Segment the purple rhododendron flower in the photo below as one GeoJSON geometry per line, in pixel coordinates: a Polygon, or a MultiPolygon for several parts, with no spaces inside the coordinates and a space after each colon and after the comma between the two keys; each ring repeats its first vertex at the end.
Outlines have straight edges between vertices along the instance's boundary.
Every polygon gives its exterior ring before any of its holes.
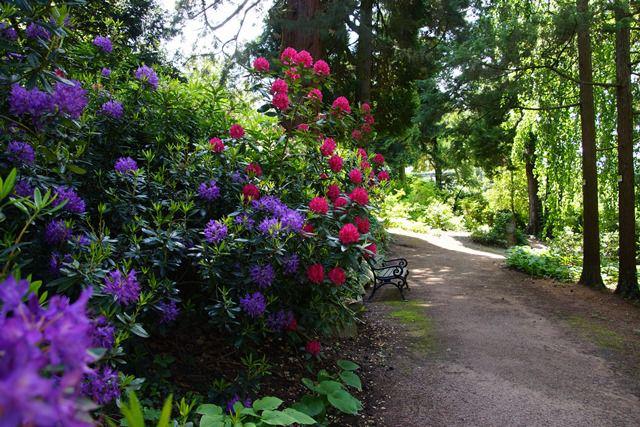
{"type": "Polygon", "coordinates": [[[158,303],[158,308],[160,309],[161,313],[160,323],[165,324],[170,323],[176,320],[180,312],[180,310],[177,305],[175,301],[171,300],[166,301],[158,303]]]}
{"type": "Polygon", "coordinates": [[[92,323],[93,327],[91,331],[91,335],[92,347],[98,348],[102,348],[111,349],[115,342],[115,327],[107,321],[107,319],[103,316],[98,316],[92,323]]]}
{"type": "Polygon", "coordinates": [[[85,380],[82,386],[82,393],[90,398],[97,403],[103,405],[109,403],[120,396],[120,389],[119,385],[118,372],[109,366],[105,366],[100,370],[91,372],[85,376],[85,380]]]}
{"type": "Polygon", "coordinates": [[[111,52],[113,48],[112,43],[109,37],[105,36],[96,36],[93,41],[93,44],[103,50],[104,52],[109,53],[111,52]]]}
{"type": "Polygon", "coordinates": [[[266,218],[261,221],[257,228],[262,234],[267,235],[271,235],[276,236],[282,229],[280,221],[276,218],[266,218]]]}
{"type": "Polygon", "coordinates": [[[249,215],[245,214],[241,214],[236,217],[234,221],[236,224],[241,225],[250,230],[255,226],[255,222],[249,215]]]}
{"type": "Polygon", "coordinates": [[[283,262],[283,267],[285,274],[292,274],[296,272],[298,270],[299,266],[299,258],[297,254],[290,254],[283,259],[282,264],[283,262]]]}
{"type": "Polygon", "coordinates": [[[34,194],[34,188],[26,179],[22,179],[18,181],[17,182],[14,188],[14,192],[17,196],[22,197],[30,197],[34,194]]]}
{"type": "Polygon", "coordinates": [[[199,185],[198,192],[199,196],[204,199],[208,201],[212,201],[219,197],[220,193],[220,189],[217,185],[215,180],[210,180],[212,181],[202,183],[199,185]]]}
{"type": "Polygon", "coordinates": [[[37,295],[30,294],[28,304],[21,303],[28,291],[29,285],[27,281],[18,281],[9,276],[0,286],[0,332],[0,407],[2,411],[0,422],[1,426],[38,425],[91,426],[88,407],[78,404],[77,398],[81,390],[82,373],[89,371],[88,364],[94,361],[87,351],[90,346],[90,322],[86,314],[86,305],[91,295],[91,288],[83,291],[77,301],[72,305],[67,297],[55,296],[50,299],[46,308],[39,305],[37,295]]]}
{"type": "Polygon", "coordinates": [[[58,245],[68,240],[71,236],[71,229],[67,227],[64,221],[60,219],[61,220],[53,220],[48,223],[45,229],[44,239],[48,244],[53,245],[58,245]]]}
{"type": "Polygon", "coordinates": [[[12,141],[7,146],[7,150],[8,159],[12,162],[16,164],[26,165],[30,165],[34,163],[35,159],[35,153],[32,146],[27,143],[19,141],[12,141]]]}
{"type": "Polygon", "coordinates": [[[8,26],[8,24],[4,23],[0,23],[0,37],[2,37],[8,40],[14,41],[17,40],[17,33],[13,27],[8,26]]]}
{"type": "Polygon", "coordinates": [[[275,278],[275,270],[271,264],[267,264],[263,266],[256,264],[250,267],[249,271],[251,279],[261,288],[265,288],[271,285],[275,278]]]}
{"type": "Polygon", "coordinates": [[[154,89],[158,89],[159,80],[157,75],[155,71],[150,67],[143,65],[138,68],[135,72],[135,78],[145,83],[146,83],[154,89]]]}
{"type": "Polygon", "coordinates": [[[228,233],[228,230],[225,224],[215,220],[210,220],[207,225],[204,231],[205,239],[210,243],[218,243],[226,238],[228,233]]]}
{"type": "Polygon", "coordinates": [[[281,310],[267,316],[266,322],[269,329],[275,332],[280,332],[284,330],[290,324],[294,317],[292,311],[287,311],[281,310]]]}
{"type": "Polygon", "coordinates": [[[239,171],[235,171],[231,173],[231,178],[232,182],[238,184],[242,184],[246,182],[247,178],[246,174],[243,173],[239,171]]]}
{"type": "Polygon", "coordinates": [[[54,107],[52,96],[48,93],[35,88],[28,90],[17,84],[13,84],[11,88],[9,99],[10,110],[12,114],[19,116],[29,114],[35,119],[36,119],[45,114],[53,111],[54,107]]]}
{"type": "Polygon", "coordinates": [[[83,199],[79,197],[73,188],[62,187],[58,187],[55,191],[56,198],[52,202],[52,206],[59,206],[62,202],[67,201],[67,202],[63,208],[63,210],[73,213],[81,214],[85,212],[86,207],[85,203],[83,199]]]}
{"type": "Polygon", "coordinates": [[[83,89],[81,83],[74,80],[71,85],[60,82],[57,83],[53,94],[53,101],[59,111],[64,113],[74,119],[78,119],[82,114],[88,102],[87,95],[87,91],[83,89]]]}
{"type": "Polygon", "coordinates": [[[108,273],[104,280],[104,286],[103,291],[108,294],[112,295],[119,303],[127,305],[138,300],[140,292],[140,286],[136,277],[136,272],[134,269],[130,270],[128,274],[123,274],[118,268],[108,273]]]}
{"type": "Polygon", "coordinates": [[[301,213],[295,210],[289,209],[279,218],[283,228],[287,229],[294,232],[300,232],[304,224],[304,218],[301,213]]]}
{"type": "Polygon", "coordinates": [[[123,104],[115,100],[111,100],[106,102],[102,105],[100,109],[100,113],[106,116],[116,119],[122,118],[124,111],[123,104]]]}
{"type": "Polygon", "coordinates": [[[73,261],[73,257],[69,254],[65,254],[64,256],[57,252],[53,252],[50,258],[49,265],[49,271],[52,275],[56,275],[56,276],[60,274],[60,270],[64,263],[69,263],[73,261]]]}
{"type": "Polygon", "coordinates": [[[240,299],[240,305],[242,309],[245,313],[251,317],[255,318],[261,316],[264,312],[266,308],[266,301],[264,296],[260,292],[256,292],[252,294],[246,294],[245,297],[240,299]]]}
{"type": "Polygon", "coordinates": [[[121,173],[128,173],[133,172],[138,170],[138,166],[136,161],[130,157],[121,157],[115,162],[114,169],[115,171],[121,173]]]}
{"type": "Polygon", "coordinates": [[[101,71],[101,75],[104,77],[109,77],[111,74],[111,70],[109,68],[105,67],[103,67],[101,71]]]}
{"type": "Polygon", "coordinates": [[[50,40],[50,32],[45,28],[40,25],[35,23],[32,23],[27,26],[25,33],[28,38],[34,39],[41,38],[39,39],[50,40]]]}
{"type": "Polygon", "coordinates": [[[232,413],[234,412],[234,405],[239,402],[241,402],[245,408],[250,408],[252,405],[252,399],[248,398],[248,397],[241,401],[240,397],[236,394],[234,397],[227,402],[227,412],[231,414],[232,413]]]}

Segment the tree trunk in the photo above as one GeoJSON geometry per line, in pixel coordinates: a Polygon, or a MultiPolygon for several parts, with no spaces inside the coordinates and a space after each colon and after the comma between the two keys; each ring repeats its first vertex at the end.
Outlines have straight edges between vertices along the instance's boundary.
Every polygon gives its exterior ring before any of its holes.
{"type": "Polygon", "coordinates": [[[442,163],[441,159],[440,146],[437,138],[433,138],[432,145],[433,145],[431,158],[434,170],[435,180],[437,188],[441,190],[443,189],[443,174],[442,163]]]}
{"type": "Polygon", "coordinates": [[[577,0],[578,24],[577,28],[578,44],[578,54],[580,85],[580,108],[582,143],[583,200],[583,262],[580,283],[592,287],[603,287],[600,262],[598,194],[596,155],[596,143],[595,112],[592,79],[592,50],[590,36],[590,29],[589,0],[577,0]]]}
{"type": "Polygon", "coordinates": [[[372,59],[372,32],[373,23],[372,19],[373,13],[373,0],[361,0],[360,9],[360,24],[358,28],[358,35],[357,62],[356,66],[359,83],[358,97],[361,102],[370,102],[371,98],[372,59]]]}
{"type": "Polygon", "coordinates": [[[307,50],[314,58],[318,58],[322,57],[322,50],[320,36],[320,30],[318,25],[312,21],[320,8],[320,0],[287,0],[287,14],[283,21],[282,38],[282,49],[288,47],[292,47],[298,50],[307,50]]]}
{"type": "Polygon", "coordinates": [[[617,117],[618,167],[618,184],[619,194],[618,198],[619,232],[619,274],[616,292],[626,297],[636,298],[640,296],[637,280],[636,267],[635,195],[634,193],[633,124],[631,80],[630,38],[629,19],[629,1],[619,0],[614,6],[616,22],[616,61],[617,87],[616,91],[617,117]]]}
{"type": "Polygon", "coordinates": [[[532,235],[541,236],[543,223],[542,216],[542,203],[539,194],[539,182],[534,170],[535,169],[536,155],[535,150],[536,138],[535,134],[530,133],[529,137],[526,142],[525,151],[525,167],[527,180],[528,200],[528,220],[527,233],[532,235]]]}

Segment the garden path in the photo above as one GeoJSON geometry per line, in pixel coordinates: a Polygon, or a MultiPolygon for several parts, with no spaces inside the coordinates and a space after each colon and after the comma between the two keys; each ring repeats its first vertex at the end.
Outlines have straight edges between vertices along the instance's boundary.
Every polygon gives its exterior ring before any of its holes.
{"type": "Polygon", "coordinates": [[[411,272],[407,303],[400,302],[396,288],[383,288],[369,306],[369,320],[393,332],[383,350],[385,363],[373,369],[370,385],[369,415],[376,425],[399,426],[640,426],[640,309],[609,294],[546,280],[534,280],[523,274],[505,268],[502,252],[472,244],[464,233],[442,233],[438,235],[422,235],[395,230],[393,252],[408,259],[411,272]]]}

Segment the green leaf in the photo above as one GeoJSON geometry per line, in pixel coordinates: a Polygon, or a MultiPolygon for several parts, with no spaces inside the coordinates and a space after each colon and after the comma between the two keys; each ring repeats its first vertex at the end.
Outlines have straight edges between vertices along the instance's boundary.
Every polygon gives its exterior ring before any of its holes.
{"type": "Polygon", "coordinates": [[[311,390],[315,392],[316,390],[317,392],[317,388],[314,382],[311,380],[307,378],[302,378],[301,383],[311,390]]]}
{"type": "Polygon", "coordinates": [[[206,415],[201,418],[199,425],[201,427],[224,427],[223,416],[223,415],[212,416],[206,415]]]}
{"type": "Polygon", "coordinates": [[[296,423],[306,425],[312,425],[317,423],[313,418],[306,414],[295,409],[291,408],[287,408],[282,411],[295,420],[296,423]]]}
{"type": "Polygon", "coordinates": [[[86,174],[87,170],[77,165],[72,164],[68,164],[67,167],[70,171],[77,174],[82,175],[86,174]]]}
{"type": "Polygon", "coordinates": [[[172,395],[170,394],[168,398],[165,400],[160,417],[160,418],[157,425],[159,427],[169,427],[171,413],[172,405],[172,395]]]}
{"type": "Polygon", "coordinates": [[[205,403],[205,404],[198,406],[198,409],[196,409],[196,414],[213,416],[216,415],[222,415],[222,409],[220,406],[209,403],[205,403]]]}
{"type": "Polygon", "coordinates": [[[328,399],[331,405],[340,411],[347,414],[356,415],[362,406],[361,402],[355,398],[349,393],[342,389],[335,391],[328,395],[328,399]]]}
{"type": "Polygon", "coordinates": [[[252,406],[254,410],[258,411],[265,410],[275,410],[284,402],[280,399],[275,397],[265,397],[255,401],[252,406]]]}
{"type": "Polygon", "coordinates": [[[261,421],[265,423],[265,424],[283,426],[288,426],[294,424],[296,420],[282,411],[264,410],[261,415],[261,421]]]}
{"type": "Polygon", "coordinates": [[[13,168],[9,174],[4,182],[0,177],[1,190],[0,191],[0,201],[6,197],[10,194],[14,187],[17,173],[17,169],[13,168]]]}
{"type": "Polygon", "coordinates": [[[149,336],[148,332],[143,328],[141,324],[137,323],[136,323],[131,326],[130,331],[134,334],[143,338],[148,338],[149,336]]]}
{"type": "Polygon", "coordinates": [[[362,389],[362,384],[360,378],[356,374],[351,371],[344,371],[340,373],[340,378],[342,379],[344,383],[361,391],[362,389]]]}
{"type": "Polygon", "coordinates": [[[325,404],[323,399],[319,397],[315,396],[305,395],[301,400],[301,401],[291,406],[294,407],[293,408],[310,416],[315,417],[321,414],[325,411],[325,404]]]}
{"type": "Polygon", "coordinates": [[[120,410],[122,414],[125,418],[129,427],[145,427],[143,414],[141,406],[139,400],[134,392],[129,392],[129,403],[122,402],[120,410]]]}
{"type": "Polygon", "coordinates": [[[328,381],[324,381],[320,382],[316,390],[318,393],[327,395],[334,392],[338,390],[342,390],[343,388],[342,384],[339,384],[341,383],[335,381],[327,380],[328,381]]]}
{"type": "Polygon", "coordinates": [[[360,368],[360,366],[353,362],[346,360],[339,360],[338,359],[337,364],[341,369],[348,371],[352,371],[356,370],[360,368]]]}

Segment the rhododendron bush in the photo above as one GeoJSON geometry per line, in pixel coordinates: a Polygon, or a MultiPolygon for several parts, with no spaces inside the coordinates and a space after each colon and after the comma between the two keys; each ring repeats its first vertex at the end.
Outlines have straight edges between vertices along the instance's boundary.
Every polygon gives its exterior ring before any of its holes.
{"type": "Polygon", "coordinates": [[[228,94],[203,73],[178,81],[119,47],[107,34],[79,35],[65,48],[73,29],[73,9],[62,4],[28,7],[33,2],[21,2],[22,6],[2,6],[0,82],[1,88],[1,206],[0,363],[0,391],[28,381],[34,388],[15,402],[0,400],[0,414],[10,413],[18,423],[32,424],[33,405],[82,425],[87,419],[87,410],[110,415],[123,388],[137,388],[145,374],[131,356],[151,334],[168,334],[173,324],[201,312],[210,319],[212,334],[223,335],[230,347],[254,348],[277,337],[285,337],[302,354],[320,356],[322,339],[355,318],[353,303],[361,297],[367,279],[365,258],[374,256],[384,233],[372,213],[390,178],[382,156],[365,149],[374,136],[372,109],[339,96],[330,100],[331,66],[307,52],[286,48],[280,58],[255,58],[252,76],[265,103],[255,114],[246,94],[228,94]],[[23,342],[30,355],[18,369],[5,346],[17,346],[21,336],[9,331],[39,334],[36,341],[23,342]],[[50,334],[37,319],[55,316],[58,323],[74,318],[74,336],[62,326],[50,334]],[[65,367],[48,376],[43,372],[52,364],[65,367]],[[43,285],[29,287],[26,276],[43,285]]]}

